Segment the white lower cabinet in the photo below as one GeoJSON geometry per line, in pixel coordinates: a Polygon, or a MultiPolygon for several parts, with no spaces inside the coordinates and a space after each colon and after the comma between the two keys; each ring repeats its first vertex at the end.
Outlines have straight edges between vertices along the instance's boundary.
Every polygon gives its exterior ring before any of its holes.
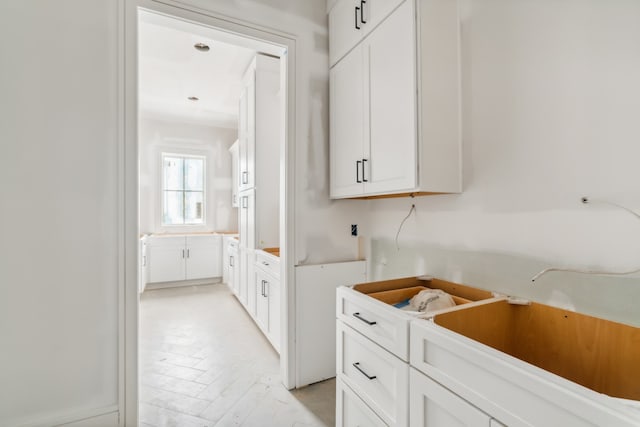
{"type": "Polygon", "coordinates": [[[502,424],[491,424],[492,420],[489,416],[425,375],[411,368],[410,373],[410,404],[410,425],[417,427],[484,427],[499,426],[502,424]]]}
{"type": "Polygon", "coordinates": [[[279,269],[279,262],[276,257],[269,256],[260,251],[256,251],[256,261],[253,267],[253,284],[255,303],[255,321],[277,351],[279,352],[280,348],[280,318],[281,314],[280,305],[280,300],[281,296],[279,274],[274,273],[274,266],[279,269]]]}
{"type": "Polygon", "coordinates": [[[227,274],[226,282],[229,288],[237,295],[239,291],[239,260],[238,241],[234,239],[228,241],[227,248],[227,256],[225,261],[227,274]]]}
{"type": "Polygon", "coordinates": [[[186,249],[185,278],[188,280],[202,279],[222,276],[222,272],[221,257],[222,257],[221,236],[187,236],[185,248],[186,249]]]}
{"type": "Polygon", "coordinates": [[[180,281],[221,277],[222,271],[221,236],[217,235],[193,235],[183,236],[148,236],[147,253],[147,258],[149,273],[149,283],[180,281]]]}
{"type": "Polygon", "coordinates": [[[185,236],[179,237],[150,237],[148,242],[149,280],[150,283],[176,281],[185,280],[185,236]]]}
{"type": "Polygon", "coordinates": [[[336,380],[336,412],[338,415],[336,419],[336,427],[385,427],[388,425],[383,422],[381,418],[376,415],[374,411],[365,404],[350,387],[345,384],[341,379],[336,380]]]}
{"type": "Polygon", "coordinates": [[[338,321],[337,326],[337,371],[339,378],[353,388],[364,401],[376,410],[378,414],[389,426],[407,426],[408,398],[408,364],[382,348],[350,327],[338,321]]]}
{"type": "MultiPolygon", "coordinates": [[[[599,426],[640,427],[640,412],[623,401],[595,391],[448,329],[436,321],[447,314],[435,314],[435,320],[428,318],[403,319],[407,314],[351,288],[343,287],[337,293],[337,425],[379,425],[372,421],[361,421],[372,413],[387,425],[420,427],[512,427],[552,426],[593,427],[599,426]],[[402,358],[407,348],[408,344],[409,357],[408,362],[402,358]],[[404,320],[409,328],[402,328],[404,320]]],[[[489,304],[507,303],[499,301],[477,301],[467,306],[451,309],[463,311],[489,304]]]]}
{"type": "MultiPolygon", "coordinates": [[[[250,274],[250,268],[249,264],[254,251],[240,245],[239,250],[239,282],[237,295],[241,303],[246,307],[250,307],[250,303],[249,292],[250,288],[249,284],[250,274]]],[[[254,309],[249,309],[250,314],[254,315],[254,309]]]]}

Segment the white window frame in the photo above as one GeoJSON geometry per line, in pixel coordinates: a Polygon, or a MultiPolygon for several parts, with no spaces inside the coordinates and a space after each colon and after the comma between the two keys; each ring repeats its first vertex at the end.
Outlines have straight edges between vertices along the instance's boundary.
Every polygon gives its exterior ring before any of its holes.
{"type": "MultiPolygon", "coordinates": [[[[160,223],[162,227],[199,227],[206,226],[207,192],[206,182],[207,172],[207,161],[206,156],[190,154],[170,152],[160,152],[160,160],[159,177],[161,197],[160,198],[160,223]],[[164,161],[165,157],[175,157],[185,159],[198,159],[203,161],[202,203],[202,223],[193,223],[171,224],[165,223],[165,214],[164,210],[165,202],[166,190],[164,186],[164,161]]],[[[184,182],[183,185],[183,220],[185,207],[184,200],[184,182]]]]}

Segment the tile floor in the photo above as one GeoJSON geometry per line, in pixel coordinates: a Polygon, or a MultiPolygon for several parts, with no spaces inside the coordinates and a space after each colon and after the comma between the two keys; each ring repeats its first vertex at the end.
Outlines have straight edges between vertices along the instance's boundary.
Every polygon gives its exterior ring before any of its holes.
{"type": "Polygon", "coordinates": [[[303,426],[335,426],[335,379],[290,392],[285,389],[280,380],[278,356],[241,305],[224,284],[216,284],[145,291],[141,297],[140,310],[140,425],[144,427],[155,426],[201,427],[224,426],[266,427],[303,426]]]}

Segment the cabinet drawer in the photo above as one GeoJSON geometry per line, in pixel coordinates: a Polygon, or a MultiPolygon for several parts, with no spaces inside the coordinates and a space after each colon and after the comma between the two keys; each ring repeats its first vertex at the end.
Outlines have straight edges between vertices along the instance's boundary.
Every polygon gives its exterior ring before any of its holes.
{"type": "Polygon", "coordinates": [[[420,427],[441,426],[474,427],[489,427],[493,425],[489,416],[439,384],[414,369],[410,369],[410,396],[411,426],[420,427]]]}
{"type": "Polygon", "coordinates": [[[340,60],[345,54],[366,37],[373,29],[395,10],[404,0],[339,0],[334,6],[329,14],[329,20],[330,66],[332,66],[340,60]]]}
{"type": "Polygon", "coordinates": [[[336,382],[336,427],[356,427],[360,426],[383,427],[387,426],[355,393],[339,378],[336,382]]]}
{"type": "Polygon", "coordinates": [[[410,316],[392,306],[385,304],[359,292],[347,287],[340,287],[337,293],[337,318],[405,361],[409,361],[409,353],[408,344],[410,316]]]}
{"type": "Polygon", "coordinates": [[[255,262],[257,267],[278,278],[280,277],[280,265],[279,258],[264,251],[258,249],[255,256],[255,262]]]}
{"type": "Polygon", "coordinates": [[[406,426],[408,417],[408,364],[402,361],[346,325],[339,321],[337,325],[337,368],[338,378],[342,380],[354,390],[389,426],[406,426]]]}

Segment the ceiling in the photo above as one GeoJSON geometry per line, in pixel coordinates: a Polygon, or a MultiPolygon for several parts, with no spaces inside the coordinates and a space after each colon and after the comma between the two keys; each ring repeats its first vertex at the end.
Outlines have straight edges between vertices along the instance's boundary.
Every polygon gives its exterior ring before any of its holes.
{"type": "Polygon", "coordinates": [[[242,85],[242,75],[257,51],[217,40],[226,38],[216,36],[216,30],[207,31],[202,26],[148,13],[142,13],[139,23],[139,110],[142,117],[228,128],[237,128],[238,114],[238,102],[242,85]],[[197,43],[204,43],[210,47],[209,52],[200,52],[193,47],[197,43]],[[199,97],[198,101],[188,100],[192,96],[199,97]]]}

